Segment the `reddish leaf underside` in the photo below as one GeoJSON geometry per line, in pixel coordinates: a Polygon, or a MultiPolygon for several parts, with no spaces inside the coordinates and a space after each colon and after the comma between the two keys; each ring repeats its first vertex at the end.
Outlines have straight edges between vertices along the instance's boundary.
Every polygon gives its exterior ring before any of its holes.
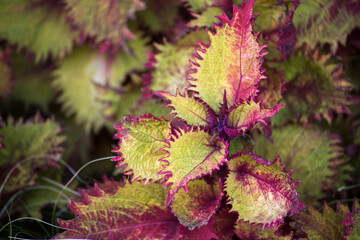
{"type": "Polygon", "coordinates": [[[95,185],[97,196],[90,196],[86,191],[82,191],[83,201],[79,202],[73,201],[70,205],[71,210],[79,216],[71,220],[58,220],[60,226],[68,229],[68,230],[55,236],[55,239],[73,238],[96,239],[180,239],[181,226],[174,215],[167,209],[163,207],[166,196],[166,190],[160,184],[150,184],[145,187],[139,182],[135,182],[118,188],[117,192],[113,194],[102,190],[99,185],[95,185]]]}
{"type": "Polygon", "coordinates": [[[224,90],[226,90],[229,106],[242,102],[244,100],[255,96],[257,92],[257,86],[261,79],[266,78],[262,75],[263,71],[261,68],[262,58],[266,53],[262,53],[264,46],[260,46],[257,41],[257,37],[253,34],[251,21],[253,17],[252,13],[254,2],[253,0],[247,0],[240,9],[234,6],[233,17],[231,21],[225,14],[219,18],[223,27],[215,25],[216,33],[214,34],[209,32],[210,42],[210,46],[200,43],[200,48],[196,50],[195,61],[191,62],[192,68],[192,73],[188,80],[192,86],[188,89],[195,91],[199,97],[203,99],[213,109],[218,112],[223,99],[224,90]]]}
{"type": "Polygon", "coordinates": [[[215,221],[214,225],[215,229],[214,231],[217,236],[218,236],[218,240],[231,240],[234,234],[234,229],[235,223],[237,219],[237,214],[233,212],[228,212],[231,210],[227,208],[224,209],[220,209],[215,217],[215,221]]]}
{"type": "Polygon", "coordinates": [[[182,236],[181,240],[209,240],[218,239],[217,235],[214,232],[214,226],[213,228],[214,219],[210,219],[209,223],[206,225],[205,225],[200,228],[196,228],[192,230],[189,230],[189,229],[182,226],[181,228],[181,232],[182,236]]]}
{"type": "Polygon", "coordinates": [[[209,184],[203,179],[199,180],[195,180],[188,183],[187,187],[188,191],[187,193],[182,189],[175,195],[173,203],[171,207],[173,212],[178,218],[181,224],[187,227],[191,230],[198,227],[208,224],[209,219],[213,216],[220,205],[223,194],[222,190],[219,183],[215,181],[213,184],[209,184]]]}
{"type": "Polygon", "coordinates": [[[298,183],[292,180],[289,173],[285,171],[284,167],[281,163],[279,157],[273,162],[266,161],[255,155],[247,153],[239,153],[230,159],[229,167],[230,173],[227,178],[225,184],[225,190],[229,197],[228,201],[232,206],[232,211],[239,213],[239,219],[253,223],[260,224],[264,227],[275,227],[283,221],[283,217],[297,213],[304,208],[304,204],[298,199],[299,196],[296,191],[298,183]]]}
{"type": "Polygon", "coordinates": [[[121,167],[126,165],[125,174],[130,172],[133,176],[133,179],[144,179],[146,182],[150,180],[155,181],[161,179],[163,175],[156,174],[162,169],[161,164],[158,160],[165,157],[167,155],[165,151],[160,150],[166,146],[165,140],[168,138],[171,131],[170,122],[163,118],[159,119],[149,114],[150,115],[144,115],[137,118],[128,117],[123,120],[120,125],[115,128],[120,132],[115,136],[120,140],[118,148],[112,151],[121,154],[111,160],[119,162],[116,167],[121,167]]]}
{"type": "Polygon", "coordinates": [[[228,144],[221,139],[213,137],[203,130],[193,127],[185,131],[180,131],[178,135],[173,137],[172,141],[168,141],[168,147],[164,149],[168,154],[168,156],[160,160],[169,163],[158,173],[165,174],[167,181],[165,186],[171,185],[168,194],[166,205],[169,205],[174,196],[182,186],[187,192],[187,183],[192,180],[197,179],[205,175],[210,174],[224,164],[228,151],[228,144]]]}

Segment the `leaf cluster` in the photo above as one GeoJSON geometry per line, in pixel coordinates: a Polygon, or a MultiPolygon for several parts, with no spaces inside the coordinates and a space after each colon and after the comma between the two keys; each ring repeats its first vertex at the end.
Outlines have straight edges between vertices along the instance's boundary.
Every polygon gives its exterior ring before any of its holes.
{"type": "Polygon", "coordinates": [[[15,0],[0,2],[0,170],[0,238],[53,239],[83,238],[95,239],[359,239],[360,213],[359,203],[360,145],[359,77],[358,73],[360,50],[358,41],[360,6],[359,1],[237,0],[102,0],[15,0]]]}

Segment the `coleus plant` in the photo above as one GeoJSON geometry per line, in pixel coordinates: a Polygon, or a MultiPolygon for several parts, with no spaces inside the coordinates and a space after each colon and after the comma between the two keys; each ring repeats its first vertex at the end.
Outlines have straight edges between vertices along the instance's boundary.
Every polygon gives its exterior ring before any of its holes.
{"type": "Polygon", "coordinates": [[[206,45],[200,42],[192,60],[188,80],[190,85],[183,94],[177,91],[175,95],[161,91],[156,93],[169,101],[168,106],[177,117],[167,120],[163,117],[159,118],[149,114],[138,117],[126,117],[116,128],[119,133],[115,136],[120,140],[119,147],[113,151],[120,155],[112,159],[118,162],[117,167],[122,168],[125,175],[131,175],[131,183],[120,184],[108,179],[92,188],[82,191],[84,201],[80,202],[73,201],[70,207],[79,217],[69,221],[59,220],[60,225],[68,230],[55,236],[55,238],[137,239],[206,239],[217,238],[224,239],[233,236],[232,223],[224,223],[225,215],[237,222],[245,222],[251,227],[259,226],[263,229],[275,229],[284,221],[284,217],[290,216],[305,208],[296,190],[299,183],[291,179],[291,171],[286,171],[279,157],[272,161],[265,160],[250,152],[229,153],[229,145],[235,138],[243,135],[257,124],[266,125],[271,117],[285,105],[281,104],[266,109],[257,96],[260,81],[266,78],[262,66],[265,46],[258,43],[257,34],[253,33],[253,14],[254,0],[246,0],[240,9],[234,6],[232,20],[228,18],[225,13],[219,17],[220,23],[214,24],[215,32],[208,32],[210,44],[206,45]]]}

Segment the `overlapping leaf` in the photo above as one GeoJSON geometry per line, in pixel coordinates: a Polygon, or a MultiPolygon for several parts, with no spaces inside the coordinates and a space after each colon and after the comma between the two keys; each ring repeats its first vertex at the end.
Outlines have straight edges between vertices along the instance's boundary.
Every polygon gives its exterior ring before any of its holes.
{"type": "Polygon", "coordinates": [[[208,224],[210,219],[215,213],[219,207],[222,199],[223,193],[219,182],[214,181],[213,185],[208,183],[203,179],[200,180],[195,180],[188,183],[187,188],[188,192],[187,193],[182,189],[175,195],[173,204],[171,205],[173,213],[178,217],[180,223],[192,230],[196,227],[200,227],[204,225],[208,224]]]}
{"type": "Polygon", "coordinates": [[[165,42],[164,45],[157,44],[155,45],[159,52],[155,55],[150,53],[149,61],[147,64],[148,67],[153,69],[153,71],[144,75],[144,82],[149,85],[146,90],[147,92],[166,91],[175,94],[177,88],[182,92],[188,85],[186,79],[186,75],[188,68],[190,58],[198,41],[206,41],[206,33],[203,29],[198,31],[194,31],[186,35],[175,43],[171,43],[165,42]]]}
{"type": "Polygon", "coordinates": [[[348,79],[342,77],[343,73],[342,66],[328,62],[331,55],[319,54],[318,49],[310,54],[304,55],[300,52],[288,59],[289,60],[280,66],[284,73],[284,80],[288,82],[287,87],[287,91],[284,95],[288,108],[292,115],[301,115],[301,122],[306,122],[310,119],[315,119],[320,120],[323,118],[331,123],[333,113],[349,113],[348,105],[354,104],[358,101],[348,93],[353,88],[348,79]]]}
{"type": "Polygon", "coordinates": [[[75,114],[77,123],[85,124],[87,130],[93,129],[98,130],[105,124],[105,120],[102,114],[103,103],[99,100],[103,99],[107,87],[118,89],[123,82],[128,73],[135,69],[141,69],[146,58],[144,58],[146,48],[145,46],[146,40],[141,38],[127,42],[133,51],[133,55],[122,50],[114,56],[110,54],[101,54],[97,51],[86,47],[79,47],[75,49],[72,55],[67,57],[59,64],[59,68],[55,72],[56,78],[54,82],[55,87],[63,92],[59,99],[63,103],[63,107],[68,115],[75,114]]]}
{"type": "Polygon", "coordinates": [[[69,220],[58,220],[60,226],[70,229],[55,236],[54,239],[76,238],[99,239],[180,239],[180,225],[175,217],[169,210],[164,208],[163,205],[166,198],[166,190],[160,184],[150,184],[145,187],[140,182],[135,182],[131,184],[126,184],[122,187],[116,186],[116,191],[112,193],[102,189],[99,185],[95,185],[95,191],[92,196],[85,191],[82,191],[83,201],[80,202],[72,201],[70,207],[73,212],[78,215],[75,219],[69,220]]]}
{"type": "Polygon", "coordinates": [[[255,155],[251,154],[240,153],[231,158],[228,166],[230,171],[225,183],[225,190],[229,196],[228,201],[232,206],[231,211],[236,211],[239,215],[239,219],[262,225],[262,228],[276,226],[283,221],[283,217],[297,213],[304,208],[304,204],[298,199],[299,196],[295,190],[299,182],[296,182],[291,179],[289,172],[286,172],[279,159],[274,162],[269,162],[255,155]]]}
{"type": "Polygon", "coordinates": [[[347,205],[344,205],[338,202],[337,207],[337,211],[334,210],[324,202],[322,214],[311,205],[309,207],[308,212],[303,212],[298,215],[294,215],[295,228],[298,228],[306,232],[308,239],[343,239],[343,235],[345,232],[346,227],[342,222],[346,220],[346,216],[350,211],[347,205]]]}
{"type": "Polygon", "coordinates": [[[195,239],[200,240],[211,240],[218,239],[217,235],[214,232],[214,228],[213,226],[214,220],[212,217],[208,223],[200,228],[196,228],[192,230],[188,229],[190,228],[181,227],[181,233],[182,235],[181,240],[191,240],[195,239]]]}
{"type": "Polygon", "coordinates": [[[191,12],[197,12],[206,8],[216,3],[216,0],[181,0],[184,2],[190,7],[191,12]]]}
{"type": "Polygon", "coordinates": [[[0,38],[4,38],[12,44],[17,44],[21,47],[25,47],[35,54],[36,61],[44,60],[50,55],[57,57],[62,57],[71,50],[75,38],[78,34],[77,32],[72,30],[70,26],[67,22],[67,17],[65,13],[63,4],[58,1],[43,1],[37,0],[33,1],[23,0],[16,0],[12,1],[2,1],[0,4],[0,38]]]}
{"type": "Polygon", "coordinates": [[[161,160],[167,163],[163,170],[158,173],[166,174],[165,178],[167,179],[166,186],[171,185],[169,189],[168,196],[166,204],[169,205],[171,201],[182,186],[186,190],[188,182],[208,174],[212,173],[225,163],[228,150],[228,145],[224,140],[212,136],[203,130],[193,127],[185,131],[181,130],[177,135],[173,136],[172,140],[168,142],[168,147],[164,149],[169,155],[161,160]]]}
{"type": "Polygon", "coordinates": [[[102,104],[97,99],[100,94],[93,83],[104,84],[107,79],[107,63],[104,55],[99,55],[97,51],[91,49],[86,47],[83,47],[74,49],[73,54],[67,57],[60,63],[59,67],[55,72],[56,78],[54,82],[55,87],[62,91],[62,94],[59,99],[63,104],[62,106],[67,115],[75,114],[77,123],[81,124],[85,124],[85,127],[88,131],[92,128],[99,130],[104,124],[105,120],[101,114],[102,104]]]}
{"type": "Polygon", "coordinates": [[[161,150],[166,146],[166,141],[170,136],[171,131],[170,122],[165,120],[164,118],[159,119],[149,114],[136,118],[128,117],[123,120],[120,125],[115,128],[120,132],[115,136],[120,140],[119,147],[113,151],[120,154],[112,160],[114,161],[119,161],[117,167],[126,165],[125,173],[131,173],[134,179],[140,178],[146,181],[152,180],[155,181],[161,179],[163,175],[156,174],[162,169],[160,159],[166,157],[167,153],[161,150]]]}
{"type": "Polygon", "coordinates": [[[184,120],[190,125],[195,125],[206,126],[210,128],[216,125],[217,121],[216,114],[208,105],[197,98],[189,96],[188,92],[186,90],[183,96],[177,91],[176,95],[174,96],[166,92],[158,92],[158,94],[170,100],[170,104],[165,107],[170,107],[174,109],[170,112],[175,114],[179,117],[184,120]]]}
{"type": "Polygon", "coordinates": [[[203,99],[215,112],[219,112],[220,105],[223,100],[224,90],[226,90],[226,96],[230,107],[231,106],[256,95],[258,82],[264,78],[261,66],[264,46],[260,46],[257,41],[257,37],[253,34],[251,20],[253,17],[252,13],[254,1],[245,1],[241,9],[234,7],[233,16],[232,21],[224,14],[220,19],[223,27],[215,26],[216,32],[215,34],[209,32],[210,41],[210,45],[200,44],[200,48],[196,51],[195,60],[192,64],[192,71],[191,76],[187,79],[192,86],[188,89],[195,91],[199,97],[203,99]]]}
{"type": "Polygon", "coordinates": [[[14,167],[16,171],[12,172],[2,191],[7,192],[11,192],[27,186],[34,185],[36,181],[38,171],[52,165],[56,165],[56,159],[59,158],[63,150],[60,145],[63,142],[64,138],[59,135],[61,126],[52,119],[46,120],[44,121],[38,113],[34,118],[24,122],[20,119],[17,123],[13,118],[9,117],[0,129],[0,136],[4,136],[3,144],[5,144],[6,148],[0,150],[0,171],[5,174],[1,174],[1,182],[3,182],[10,170],[14,167]]]}
{"type": "Polygon", "coordinates": [[[219,16],[221,15],[223,11],[221,8],[214,6],[206,8],[201,14],[193,14],[196,18],[197,19],[191,20],[188,24],[190,27],[205,27],[209,28],[213,27],[214,22],[216,24],[220,23],[219,19],[215,18],[215,16],[219,16]]]}
{"type": "Polygon", "coordinates": [[[235,222],[236,222],[237,218],[237,214],[233,212],[228,212],[231,210],[227,208],[223,208],[225,209],[220,209],[215,217],[215,221],[214,225],[215,229],[214,231],[217,236],[218,236],[218,240],[228,240],[233,239],[235,222]]]}
{"type": "Polygon", "coordinates": [[[357,199],[356,199],[353,201],[352,212],[346,215],[347,219],[342,223],[346,226],[347,226],[346,231],[346,235],[345,233],[344,238],[348,240],[352,240],[359,239],[360,237],[360,207],[359,203],[357,199]]]}
{"type": "Polygon", "coordinates": [[[294,0],[286,0],[280,2],[276,0],[256,0],[254,7],[254,14],[258,14],[261,15],[256,18],[255,30],[259,30],[262,32],[267,32],[276,30],[286,25],[288,20],[289,16],[294,12],[295,8],[294,0]]]}
{"type": "Polygon", "coordinates": [[[301,45],[305,43],[314,49],[317,43],[323,44],[330,43],[333,52],[336,52],[339,43],[345,46],[346,39],[349,33],[355,28],[360,26],[359,18],[360,16],[360,3],[356,1],[328,0],[304,0],[299,6],[294,15],[294,24],[296,28],[298,44],[301,45]]]}
{"type": "Polygon", "coordinates": [[[181,2],[177,0],[145,0],[146,7],[144,10],[136,12],[136,15],[143,25],[144,24],[153,34],[165,34],[166,38],[172,41],[177,39],[175,38],[179,35],[179,31],[182,31],[182,24],[181,24],[184,20],[178,10],[181,4],[181,2]]]}
{"type": "Polygon", "coordinates": [[[263,229],[259,226],[249,224],[248,222],[241,221],[236,223],[235,228],[235,234],[241,239],[262,240],[289,240],[293,239],[292,235],[284,236],[274,233],[276,232],[272,229],[263,229]]]}
{"type": "Polygon", "coordinates": [[[318,129],[313,126],[309,126],[305,129],[301,126],[294,126],[290,125],[280,129],[273,129],[272,136],[275,144],[272,144],[262,136],[256,136],[254,140],[255,144],[256,154],[268,159],[274,159],[279,155],[288,169],[293,169],[292,177],[296,180],[301,180],[302,184],[298,188],[302,200],[308,203],[314,203],[314,199],[319,199],[323,197],[322,189],[324,185],[331,185],[332,180],[331,177],[336,179],[335,173],[331,168],[338,171],[338,164],[342,162],[339,158],[342,154],[342,150],[339,146],[339,139],[335,136],[331,136],[328,132],[318,129]]]}
{"type": "Polygon", "coordinates": [[[234,137],[237,136],[242,135],[248,130],[252,128],[258,122],[262,123],[266,125],[265,119],[269,118],[276,114],[285,104],[280,104],[276,106],[271,109],[267,109],[261,106],[261,104],[251,100],[250,102],[246,102],[230,109],[229,115],[227,117],[228,127],[225,128],[225,130],[230,137],[234,137]]]}
{"type": "Polygon", "coordinates": [[[133,38],[134,36],[130,31],[127,25],[129,18],[134,18],[134,13],[139,10],[143,9],[145,4],[142,0],[132,1],[134,0],[117,1],[105,0],[101,1],[91,0],[65,0],[69,13],[73,21],[74,25],[78,27],[85,35],[96,38],[96,42],[106,41],[117,45],[121,44],[124,40],[133,38]]]}
{"type": "Polygon", "coordinates": [[[261,100],[264,107],[269,108],[276,105],[277,103],[278,105],[283,98],[282,95],[285,90],[285,84],[283,81],[283,73],[280,71],[274,68],[266,67],[266,71],[267,79],[264,80],[260,82],[259,89],[260,92],[256,99],[257,101],[261,100]]]}

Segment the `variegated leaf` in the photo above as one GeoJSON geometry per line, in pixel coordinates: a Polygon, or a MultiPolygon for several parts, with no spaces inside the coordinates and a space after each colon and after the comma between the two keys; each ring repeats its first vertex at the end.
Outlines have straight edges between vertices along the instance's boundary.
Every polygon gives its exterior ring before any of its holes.
{"type": "Polygon", "coordinates": [[[68,229],[68,230],[55,236],[54,239],[67,239],[71,238],[94,239],[165,239],[180,239],[180,232],[182,227],[170,211],[163,206],[166,196],[166,190],[159,184],[150,184],[145,187],[142,183],[136,182],[130,184],[126,184],[122,187],[115,182],[111,192],[105,189],[99,184],[95,184],[94,189],[90,189],[90,194],[87,189],[82,191],[83,201],[77,202],[73,200],[69,207],[74,213],[78,215],[75,219],[69,220],[58,220],[60,226],[68,229]]]}
{"type": "Polygon", "coordinates": [[[175,195],[173,204],[171,205],[173,213],[178,217],[180,223],[192,230],[196,227],[200,227],[204,225],[208,224],[209,220],[215,213],[219,207],[222,199],[223,193],[219,182],[215,181],[211,184],[212,183],[208,183],[203,179],[195,180],[188,183],[187,188],[188,192],[187,193],[182,189],[175,195]]]}
{"type": "Polygon", "coordinates": [[[223,140],[210,135],[210,134],[203,130],[192,126],[185,131],[181,130],[177,135],[173,136],[172,140],[168,142],[168,146],[164,149],[169,155],[161,160],[167,163],[163,170],[158,173],[166,174],[165,178],[167,179],[165,186],[171,185],[168,194],[166,205],[169,205],[171,201],[182,186],[186,192],[188,182],[214,172],[216,170],[226,161],[226,157],[228,153],[228,144],[223,140]]]}
{"type": "Polygon", "coordinates": [[[115,136],[120,140],[118,148],[113,151],[120,154],[111,161],[118,161],[117,167],[127,166],[123,171],[126,175],[132,173],[133,179],[144,179],[146,182],[150,180],[155,181],[161,179],[163,175],[156,174],[162,169],[160,159],[166,157],[166,152],[160,150],[166,146],[166,139],[168,138],[171,131],[170,122],[162,118],[158,119],[150,114],[137,117],[139,118],[128,117],[123,120],[120,125],[116,127],[119,133],[115,136]]]}
{"type": "Polygon", "coordinates": [[[227,178],[225,184],[225,190],[229,197],[228,201],[232,206],[232,211],[239,213],[239,219],[262,225],[262,228],[276,226],[282,222],[284,217],[297,213],[304,208],[304,204],[298,199],[299,195],[297,194],[296,189],[298,182],[293,181],[290,176],[290,173],[285,171],[284,167],[281,163],[279,158],[274,162],[269,162],[255,155],[247,153],[240,153],[230,159],[229,167],[230,173],[227,178]]]}
{"type": "Polygon", "coordinates": [[[262,51],[265,46],[260,46],[255,35],[253,34],[251,21],[253,17],[252,13],[254,2],[253,0],[247,0],[240,9],[234,6],[233,17],[231,21],[225,14],[220,18],[222,27],[215,26],[216,33],[209,32],[210,42],[210,46],[200,43],[200,48],[196,50],[195,61],[191,62],[192,66],[192,72],[188,80],[192,86],[188,89],[195,91],[199,97],[203,99],[212,108],[218,113],[221,104],[223,100],[224,90],[230,107],[256,95],[258,82],[264,78],[261,67],[263,54],[262,51]]]}
{"type": "Polygon", "coordinates": [[[260,122],[266,125],[265,119],[269,118],[276,114],[279,110],[285,106],[284,104],[277,105],[271,109],[267,109],[261,106],[261,104],[251,100],[250,102],[246,102],[230,109],[230,112],[227,118],[228,126],[224,129],[230,137],[235,137],[241,135],[245,132],[253,127],[256,123],[260,122]]]}
{"type": "Polygon", "coordinates": [[[158,94],[166,98],[172,102],[165,107],[172,107],[173,109],[170,113],[175,113],[179,117],[186,121],[190,125],[197,125],[206,126],[210,128],[214,127],[217,122],[216,114],[207,104],[203,102],[199,99],[194,97],[190,97],[186,91],[183,96],[177,91],[176,95],[174,96],[169,93],[165,92],[158,92],[158,94]]]}

